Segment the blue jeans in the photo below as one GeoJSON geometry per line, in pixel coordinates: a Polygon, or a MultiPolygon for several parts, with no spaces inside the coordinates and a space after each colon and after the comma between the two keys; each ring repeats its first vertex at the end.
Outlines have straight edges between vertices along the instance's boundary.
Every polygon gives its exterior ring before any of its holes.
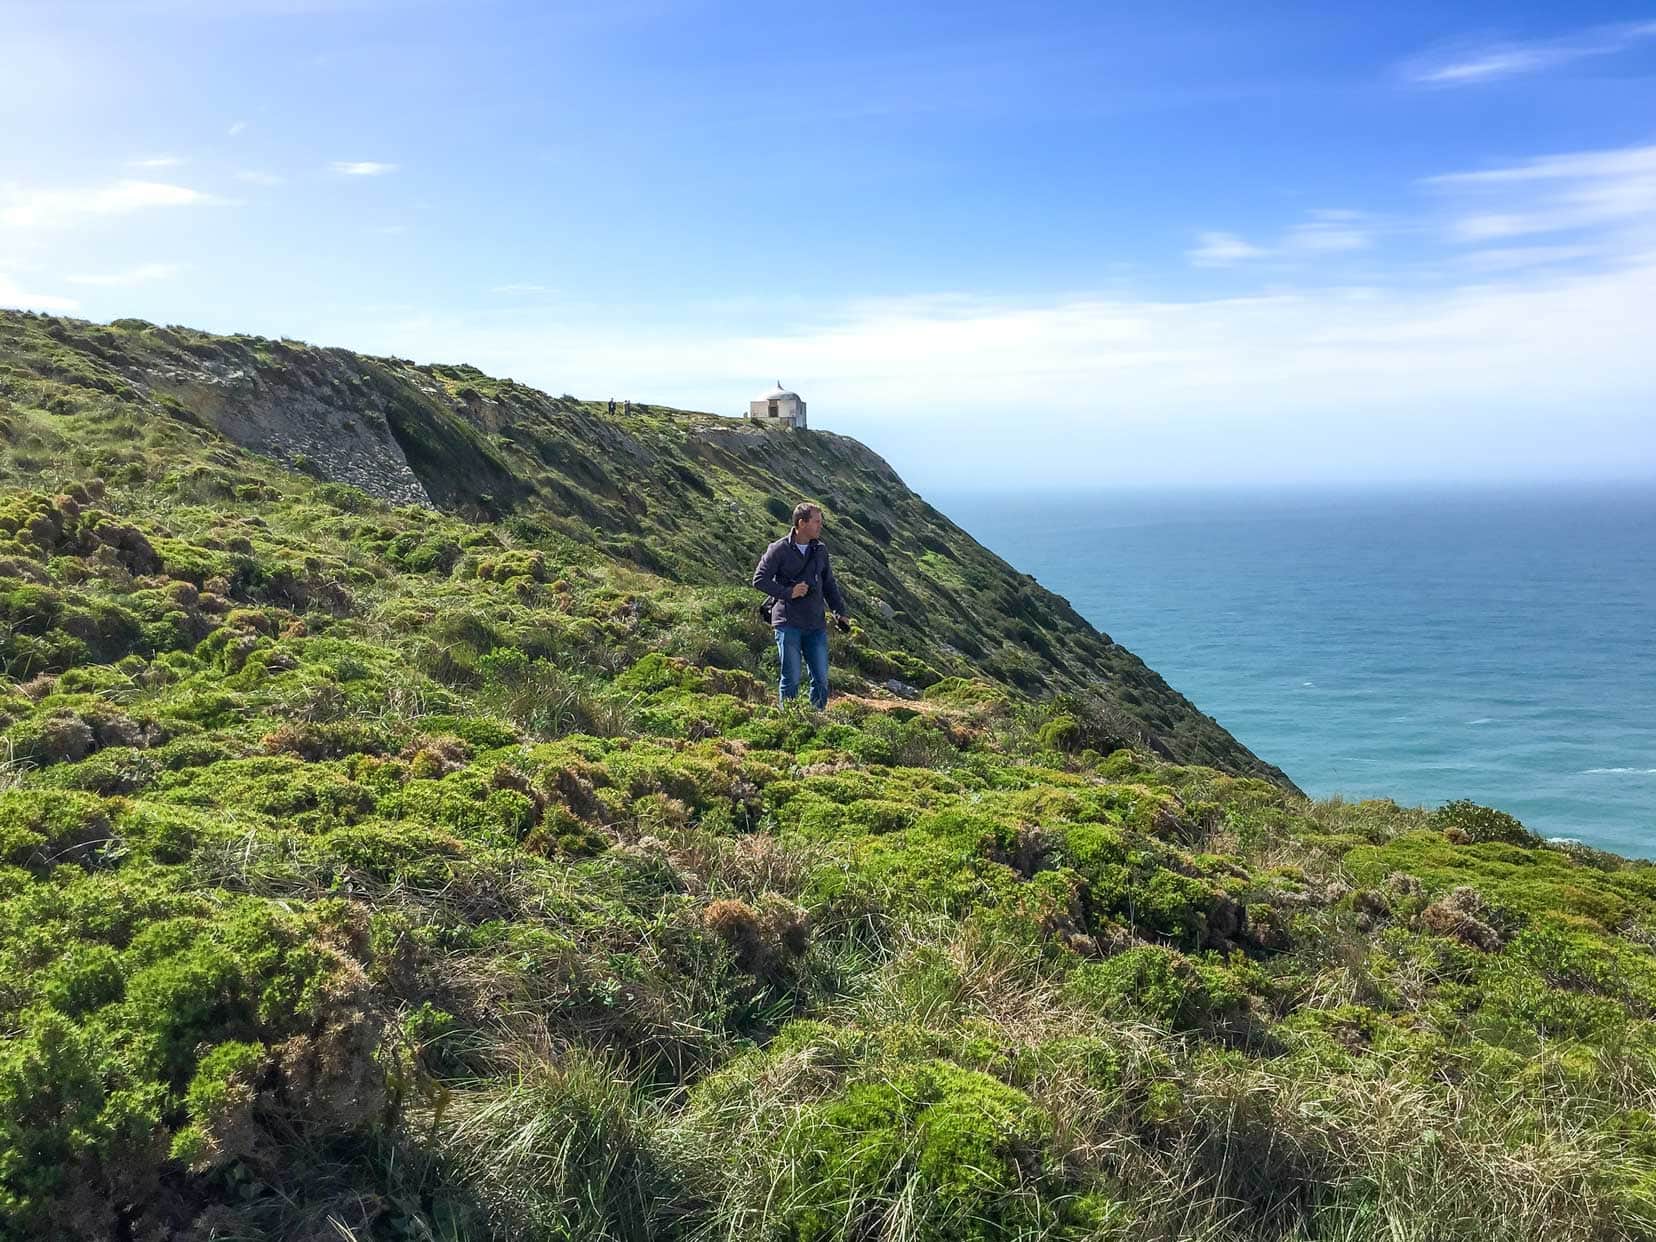
{"type": "Polygon", "coordinates": [[[811,679],[810,700],[812,706],[820,710],[826,707],[828,699],[828,630],[805,630],[792,626],[781,626],[775,632],[780,666],[779,704],[796,697],[798,693],[802,655],[811,679]]]}

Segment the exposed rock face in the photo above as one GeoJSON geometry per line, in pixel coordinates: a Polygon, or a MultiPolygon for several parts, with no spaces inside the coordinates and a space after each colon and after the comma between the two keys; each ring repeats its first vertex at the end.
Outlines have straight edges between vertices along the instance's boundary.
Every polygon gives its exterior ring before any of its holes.
{"type": "Polygon", "coordinates": [[[289,366],[273,366],[249,359],[199,358],[186,354],[132,376],[136,383],[172,397],[234,442],[330,480],[348,484],[394,504],[431,506],[433,501],[411,467],[388,419],[386,394],[363,377],[361,359],[344,351],[288,348],[289,366]]]}

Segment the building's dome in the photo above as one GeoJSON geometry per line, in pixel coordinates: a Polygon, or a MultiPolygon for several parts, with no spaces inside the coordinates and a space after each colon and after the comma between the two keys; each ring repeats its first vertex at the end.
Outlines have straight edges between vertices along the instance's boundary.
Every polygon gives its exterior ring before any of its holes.
{"type": "Polygon", "coordinates": [[[780,382],[772,389],[757,396],[754,400],[768,401],[772,400],[789,399],[799,400],[798,394],[781,387],[780,382]]]}

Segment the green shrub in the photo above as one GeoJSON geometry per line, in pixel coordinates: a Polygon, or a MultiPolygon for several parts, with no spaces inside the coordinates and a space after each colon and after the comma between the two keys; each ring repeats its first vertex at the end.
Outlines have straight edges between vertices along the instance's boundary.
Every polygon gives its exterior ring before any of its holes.
{"type": "Polygon", "coordinates": [[[1104,1014],[1134,1016],[1171,1029],[1198,1029],[1239,1017],[1247,1003],[1247,989],[1224,967],[1194,962],[1174,950],[1160,946],[1137,946],[1101,962],[1087,962],[1077,967],[1066,980],[1067,996],[1104,1014]]]}
{"type": "Polygon", "coordinates": [[[161,761],[154,753],[127,747],[113,747],[97,752],[77,763],[57,765],[44,770],[31,782],[37,787],[44,786],[80,790],[105,795],[131,794],[145,788],[161,770],[161,761]]]}
{"type": "Polygon", "coordinates": [[[450,878],[453,862],[467,855],[465,843],[449,833],[412,823],[369,822],[337,829],[324,837],[324,849],[346,866],[380,882],[437,888],[450,878]]]}
{"type": "Polygon", "coordinates": [[[81,860],[112,840],[111,824],[102,799],[89,793],[43,789],[16,789],[0,792],[0,862],[42,871],[62,862],[81,860]]]}
{"type": "Polygon", "coordinates": [[[155,800],[206,809],[228,805],[309,831],[322,831],[339,825],[357,822],[375,811],[375,793],[350,778],[346,770],[337,763],[308,763],[285,754],[263,757],[227,760],[201,768],[188,768],[161,776],[150,791],[155,800]]]}
{"type": "Polygon", "coordinates": [[[1457,800],[1445,804],[1432,814],[1430,822],[1432,827],[1453,837],[1457,842],[1477,844],[1496,842],[1525,846],[1541,845],[1540,838],[1531,832],[1516,818],[1505,812],[1464,800],[1457,800]]]}
{"type": "Polygon", "coordinates": [[[256,898],[223,898],[182,914],[153,871],[126,884],[111,876],[53,888],[56,900],[44,901],[45,891],[0,901],[8,993],[24,1006],[6,1017],[11,1036],[0,1048],[0,1198],[8,1237],[95,1237],[109,1234],[114,1206],[140,1202],[152,1211],[169,1150],[200,1167],[274,1145],[274,1134],[254,1112],[255,1085],[270,1046],[284,1047],[282,1089],[271,1096],[274,1131],[299,1142],[365,1128],[383,1101],[380,1072],[371,1058],[378,1025],[360,1011],[343,1025],[329,1016],[351,1006],[352,972],[322,939],[318,921],[256,898]],[[37,954],[21,948],[35,937],[49,940],[37,954]]]}
{"type": "Polygon", "coordinates": [[[882,1236],[901,1214],[907,1236],[922,1242],[998,1239],[1033,1235],[1056,1224],[1051,1203],[1054,1176],[1046,1150],[1052,1124],[1025,1094],[986,1075],[943,1060],[898,1067],[886,1081],[855,1083],[839,1096],[806,1110],[784,1140],[793,1176],[779,1200],[784,1227],[802,1242],[840,1237],[882,1236]]]}
{"type": "Polygon", "coordinates": [[[175,1134],[169,1151],[173,1158],[182,1160],[198,1172],[206,1170],[237,1155],[250,1154],[242,1149],[252,1128],[251,1113],[256,1100],[256,1079],[270,1055],[262,1045],[237,1041],[222,1043],[202,1057],[185,1096],[191,1122],[175,1134]]]}

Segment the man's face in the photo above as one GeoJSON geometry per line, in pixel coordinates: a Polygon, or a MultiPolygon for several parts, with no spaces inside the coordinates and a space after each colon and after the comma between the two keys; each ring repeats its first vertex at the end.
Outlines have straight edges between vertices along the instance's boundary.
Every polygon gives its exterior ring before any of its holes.
{"type": "Polygon", "coordinates": [[[823,515],[819,512],[807,518],[803,519],[797,524],[795,532],[797,540],[803,543],[820,537],[823,524],[823,515]]]}

